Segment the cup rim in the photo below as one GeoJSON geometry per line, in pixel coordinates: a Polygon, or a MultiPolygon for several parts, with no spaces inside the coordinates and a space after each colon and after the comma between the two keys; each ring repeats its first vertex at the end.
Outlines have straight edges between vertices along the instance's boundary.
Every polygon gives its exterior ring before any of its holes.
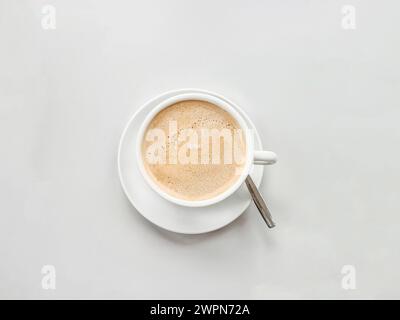
{"type": "Polygon", "coordinates": [[[183,93],[166,99],[161,102],[148,113],[140,127],[138,132],[136,146],[136,154],[139,170],[146,181],[154,191],[167,200],[176,204],[189,207],[202,207],[215,204],[225,199],[230,196],[242,185],[250,171],[251,167],[253,163],[252,159],[253,149],[251,142],[248,125],[242,116],[237,112],[233,106],[219,98],[205,93],[183,93]],[[186,101],[189,100],[199,100],[208,102],[216,105],[229,113],[238,123],[244,133],[246,144],[246,155],[245,164],[239,178],[223,192],[211,198],[200,200],[189,200],[183,199],[173,196],[162,189],[148,173],[144,166],[141,147],[145,132],[150,123],[157,114],[164,109],[178,102],[186,101]]]}

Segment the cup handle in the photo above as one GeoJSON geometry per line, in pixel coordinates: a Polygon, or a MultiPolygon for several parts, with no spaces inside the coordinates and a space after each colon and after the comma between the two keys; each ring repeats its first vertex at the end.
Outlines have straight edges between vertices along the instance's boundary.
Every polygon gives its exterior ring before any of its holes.
{"type": "Polygon", "coordinates": [[[277,156],[274,152],[268,151],[254,151],[254,158],[253,163],[259,165],[269,165],[273,164],[277,162],[277,156]]]}

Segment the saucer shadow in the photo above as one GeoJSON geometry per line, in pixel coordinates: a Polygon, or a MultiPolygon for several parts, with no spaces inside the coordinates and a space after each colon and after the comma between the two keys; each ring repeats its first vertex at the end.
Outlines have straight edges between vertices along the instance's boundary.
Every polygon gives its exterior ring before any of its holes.
{"type": "Polygon", "coordinates": [[[154,230],[156,233],[166,240],[180,245],[190,245],[194,243],[197,243],[210,240],[215,238],[220,237],[231,232],[235,232],[240,233],[245,227],[248,223],[248,217],[246,213],[248,210],[247,208],[239,217],[227,225],[219,229],[199,234],[185,234],[177,233],[169,231],[157,226],[146,220],[154,233],[154,230]]]}

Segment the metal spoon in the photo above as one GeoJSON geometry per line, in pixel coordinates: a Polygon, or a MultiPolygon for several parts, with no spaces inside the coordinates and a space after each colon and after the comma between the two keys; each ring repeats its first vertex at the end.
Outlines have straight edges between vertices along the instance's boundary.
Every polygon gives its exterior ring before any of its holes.
{"type": "Polygon", "coordinates": [[[249,174],[245,181],[248,189],[251,195],[253,200],[261,215],[268,227],[271,228],[275,227],[275,223],[273,222],[272,217],[269,210],[266,205],[265,202],[249,174]]]}

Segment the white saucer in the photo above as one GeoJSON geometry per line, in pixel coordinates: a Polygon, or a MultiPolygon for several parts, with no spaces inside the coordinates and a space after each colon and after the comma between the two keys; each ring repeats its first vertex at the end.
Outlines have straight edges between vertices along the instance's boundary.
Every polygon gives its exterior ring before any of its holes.
{"type": "MultiPolygon", "coordinates": [[[[235,220],[246,210],[250,203],[251,199],[248,190],[244,184],[231,196],[219,203],[210,206],[194,208],[185,207],[174,204],[166,200],[156,193],[146,182],[139,171],[137,165],[135,150],[136,150],[136,138],[140,125],[149,111],[163,100],[182,93],[193,92],[208,93],[226,101],[235,107],[248,123],[248,126],[254,130],[255,150],[262,150],[262,146],[260,138],[256,129],[251,121],[243,111],[235,104],[221,96],[208,91],[197,89],[182,89],[164,93],[149,101],[142,106],[130,119],[123,132],[120,141],[118,153],[118,167],[120,180],[124,191],[133,206],[147,219],[158,226],[167,230],[179,233],[190,234],[197,234],[209,232],[223,227],[235,220]]],[[[256,185],[259,186],[261,182],[263,174],[263,165],[255,166],[251,175],[256,185]]]]}

